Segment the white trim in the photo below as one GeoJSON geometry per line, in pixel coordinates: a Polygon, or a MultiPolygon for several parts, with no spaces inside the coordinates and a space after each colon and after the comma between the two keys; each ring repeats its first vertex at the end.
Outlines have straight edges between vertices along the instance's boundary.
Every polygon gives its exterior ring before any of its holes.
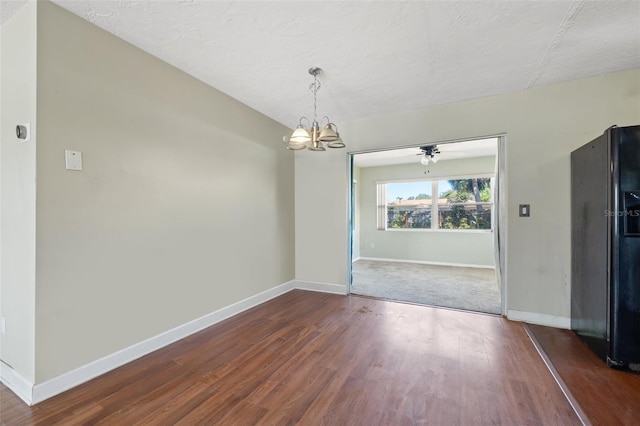
{"type": "Polygon", "coordinates": [[[498,169],[496,172],[496,178],[499,182],[494,187],[499,193],[498,204],[497,208],[498,214],[497,218],[499,233],[498,238],[500,239],[499,244],[500,254],[502,258],[498,267],[500,272],[499,276],[501,281],[501,313],[507,312],[508,308],[507,304],[508,296],[508,250],[508,202],[507,161],[507,147],[506,134],[502,134],[498,139],[498,156],[497,154],[498,169]]]}
{"type": "Polygon", "coordinates": [[[345,285],[307,281],[299,280],[293,281],[294,288],[304,290],[312,291],[335,294],[344,295],[348,294],[347,289],[345,285]]]}
{"type": "Polygon", "coordinates": [[[356,262],[362,258],[360,257],[356,257],[358,258],[352,259],[352,263],[356,262]]]}
{"type": "Polygon", "coordinates": [[[382,261],[387,262],[410,263],[430,265],[441,266],[445,266],[460,267],[471,268],[492,269],[496,268],[493,266],[485,265],[469,264],[465,264],[442,262],[422,261],[401,259],[383,258],[361,257],[357,259],[359,260],[382,261]]]}
{"type": "Polygon", "coordinates": [[[0,381],[8,388],[28,405],[32,405],[33,384],[27,380],[11,367],[0,360],[0,381]]]}
{"type": "MultiPolygon", "coordinates": [[[[463,234],[476,233],[493,233],[493,229],[457,229],[435,228],[386,228],[384,229],[378,229],[379,231],[394,232],[415,232],[438,233],[459,233],[463,234]]],[[[437,209],[431,213],[434,217],[437,212],[437,209]]]]}
{"type": "Polygon", "coordinates": [[[565,329],[571,329],[571,319],[568,317],[558,316],[513,310],[507,310],[507,317],[509,320],[541,325],[565,329]]]}
{"type": "Polygon", "coordinates": [[[574,411],[583,426],[591,426],[591,422],[588,419],[588,417],[561,377],[557,370],[544,350],[542,346],[534,334],[526,324],[524,327],[526,333],[551,374],[574,411]]]}
{"type": "MultiPolygon", "coordinates": [[[[474,173],[458,175],[444,175],[432,176],[424,178],[407,178],[395,179],[377,180],[375,181],[376,185],[380,184],[399,183],[424,182],[436,182],[444,180],[454,180],[478,178],[482,179],[495,177],[495,173],[489,172],[484,172],[480,173],[474,173]]],[[[487,155],[482,157],[497,157],[497,149],[495,155],[487,155]]],[[[473,140],[479,140],[478,138],[473,140]]],[[[480,156],[475,158],[481,158],[480,156]]],[[[427,199],[431,201],[433,199],[427,199]]]]}
{"type": "Polygon", "coordinates": [[[160,334],[135,344],[44,382],[33,386],[29,403],[17,392],[25,390],[20,388],[16,391],[10,386],[12,390],[28,403],[36,404],[81,384],[181,339],[274,298],[283,294],[295,288],[294,281],[290,281],[220,309],[160,334]]]}
{"type": "Polygon", "coordinates": [[[39,384],[33,385],[5,363],[0,363],[0,377],[3,383],[28,405],[34,405],[148,354],[242,312],[288,292],[294,289],[298,289],[344,295],[348,292],[344,285],[297,280],[293,280],[270,289],[235,303],[140,342],[72,370],[39,384]]]}

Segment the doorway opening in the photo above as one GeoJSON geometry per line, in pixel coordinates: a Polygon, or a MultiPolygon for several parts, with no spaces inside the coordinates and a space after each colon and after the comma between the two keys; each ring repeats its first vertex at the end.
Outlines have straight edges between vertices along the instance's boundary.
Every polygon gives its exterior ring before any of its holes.
{"type": "Polygon", "coordinates": [[[392,300],[492,314],[502,314],[504,310],[502,208],[504,135],[470,140],[446,142],[378,151],[351,153],[351,234],[350,293],[392,300]]]}

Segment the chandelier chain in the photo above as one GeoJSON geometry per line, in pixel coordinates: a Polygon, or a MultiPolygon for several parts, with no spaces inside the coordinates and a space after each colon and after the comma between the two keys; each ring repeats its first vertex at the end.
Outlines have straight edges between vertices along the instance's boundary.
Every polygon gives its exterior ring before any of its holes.
{"type": "Polygon", "coordinates": [[[314,75],[314,82],[310,84],[309,88],[312,92],[314,96],[314,121],[317,121],[317,92],[321,86],[321,84],[319,80],[318,79],[316,74],[312,74],[314,75]]]}

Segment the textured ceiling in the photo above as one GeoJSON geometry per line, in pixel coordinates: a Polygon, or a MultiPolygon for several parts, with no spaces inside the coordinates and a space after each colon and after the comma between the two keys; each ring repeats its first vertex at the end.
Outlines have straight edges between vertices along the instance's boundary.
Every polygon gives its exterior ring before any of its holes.
{"type": "MultiPolygon", "coordinates": [[[[166,1],[77,1],[55,0],[57,4],[126,40],[284,124],[293,128],[299,116],[312,114],[312,96],[307,87],[313,78],[306,73],[310,66],[323,67],[322,87],[318,93],[318,114],[331,116],[332,121],[341,122],[518,90],[617,71],[640,67],[640,1],[379,1],[206,1],[202,0],[166,1]]],[[[4,22],[24,1],[0,0],[0,19],[4,22]]]]}

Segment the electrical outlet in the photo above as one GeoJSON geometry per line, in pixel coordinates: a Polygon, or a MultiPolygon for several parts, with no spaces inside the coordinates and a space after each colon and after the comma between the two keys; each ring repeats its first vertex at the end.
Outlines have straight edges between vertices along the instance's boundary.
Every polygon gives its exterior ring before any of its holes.
{"type": "Polygon", "coordinates": [[[5,334],[6,330],[6,322],[5,317],[1,316],[0,317],[0,332],[1,334],[5,334]]]}
{"type": "Polygon", "coordinates": [[[371,242],[370,245],[371,248],[375,248],[375,246],[374,242],[371,242]]]}

